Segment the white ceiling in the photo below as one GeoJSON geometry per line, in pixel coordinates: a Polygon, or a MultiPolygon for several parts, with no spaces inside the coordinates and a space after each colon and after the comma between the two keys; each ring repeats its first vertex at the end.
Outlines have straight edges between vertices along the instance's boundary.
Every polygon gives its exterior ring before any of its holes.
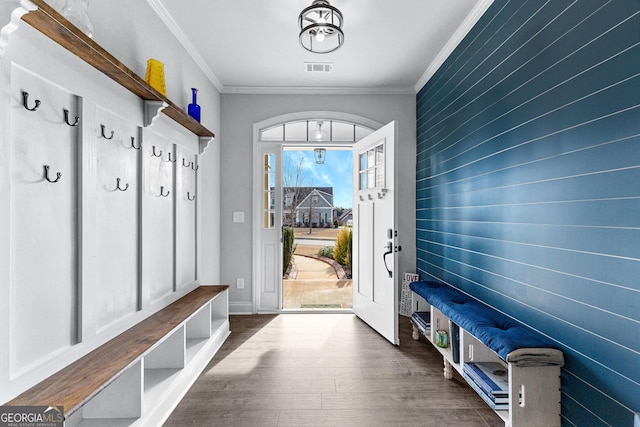
{"type": "Polygon", "coordinates": [[[208,77],[222,92],[273,93],[307,92],[374,93],[416,93],[487,8],[492,0],[334,0],[330,3],[339,9],[344,17],[345,44],[339,50],[328,54],[314,54],[306,51],[299,44],[297,19],[300,11],[311,4],[310,0],[168,0],[147,0],[191,54],[208,77]],[[304,62],[333,62],[333,72],[323,74],[306,72],[304,62]]]}

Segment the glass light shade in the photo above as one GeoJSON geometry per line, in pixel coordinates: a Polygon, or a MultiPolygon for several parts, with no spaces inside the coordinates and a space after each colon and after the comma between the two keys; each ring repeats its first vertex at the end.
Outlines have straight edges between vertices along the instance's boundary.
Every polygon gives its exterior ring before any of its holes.
{"type": "Polygon", "coordinates": [[[326,156],[326,149],[322,148],[315,148],[314,151],[314,155],[316,163],[317,164],[324,164],[326,156]]]}
{"type": "Polygon", "coordinates": [[[318,120],[317,125],[318,126],[316,130],[310,133],[311,140],[312,139],[316,141],[320,141],[329,140],[329,135],[327,131],[322,129],[324,122],[318,120]]]}
{"type": "Polygon", "coordinates": [[[314,0],[311,6],[304,9],[300,14],[298,19],[300,31],[299,36],[299,40],[302,47],[311,52],[318,53],[327,53],[332,52],[341,47],[344,42],[344,34],[342,30],[343,22],[343,17],[340,11],[336,8],[330,5],[327,0],[314,0]]]}

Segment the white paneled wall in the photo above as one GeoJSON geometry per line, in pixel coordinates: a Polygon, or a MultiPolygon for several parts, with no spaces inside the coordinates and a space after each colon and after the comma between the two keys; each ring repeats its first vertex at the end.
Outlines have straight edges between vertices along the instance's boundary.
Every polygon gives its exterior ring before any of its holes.
{"type": "Polygon", "coordinates": [[[77,127],[68,126],[63,119],[63,108],[77,110],[75,96],[69,91],[56,86],[50,81],[14,63],[10,68],[11,78],[9,101],[4,107],[9,118],[7,129],[9,142],[3,151],[10,161],[10,174],[7,194],[10,205],[10,251],[9,272],[4,277],[10,288],[9,309],[3,313],[10,328],[9,342],[11,375],[18,375],[74,344],[77,339],[78,281],[78,228],[77,157],[79,138],[77,127]],[[45,314],[46,321],[32,321],[45,314]]]}
{"type": "Polygon", "coordinates": [[[148,168],[145,175],[145,205],[148,209],[144,221],[145,238],[150,250],[145,252],[145,272],[144,279],[145,289],[149,289],[148,299],[153,302],[158,300],[174,291],[174,255],[173,250],[174,240],[166,237],[174,234],[174,228],[175,212],[173,208],[176,197],[174,183],[174,170],[175,150],[173,142],[160,135],[145,133],[144,156],[147,161],[148,168]]]}
{"type": "Polygon", "coordinates": [[[199,164],[203,164],[198,137],[160,113],[151,123],[145,123],[144,102],[23,22],[10,36],[0,60],[0,176],[0,348],[0,404],[6,401],[198,286],[199,282],[198,261],[199,187],[199,164]],[[29,92],[25,108],[23,92],[29,92]]]}
{"type": "Polygon", "coordinates": [[[98,106],[95,123],[88,124],[96,158],[95,180],[96,256],[96,272],[95,276],[96,290],[96,327],[99,332],[128,315],[135,313],[139,306],[140,205],[139,200],[141,194],[140,179],[141,156],[139,150],[133,147],[141,146],[141,131],[140,126],[98,106]]]}
{"type": "Polygon", "coordinates": [[[199,168],[197,161],[199,156],[181,147],[177,147],[176,180],[176,285],[182,286],[195,280],[197,275],[197,218],[198,194],[197,175],[199,168]]]}

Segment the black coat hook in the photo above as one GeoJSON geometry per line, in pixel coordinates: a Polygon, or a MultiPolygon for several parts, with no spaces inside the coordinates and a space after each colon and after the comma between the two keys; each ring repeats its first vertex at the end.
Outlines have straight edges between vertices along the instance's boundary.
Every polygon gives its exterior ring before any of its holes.
{"type": "Polygon", "coordinates": [[[156,154],[156,148],[157,147],[153,146],[152,155],[154,157],[161,157],[162,155],[162,150],[158,150],[160,151],[159,154],[156,154]]]}
{"type": "Polygon", "coordinates": [[[160,196],[164,197],[168,197],[170,193],[170,192],[168,189],[166,194],[164,194],[164,186],[161,186],[160,189],[160,196]]]}
{"type": "Polygon", "coordinates": [[[198,167],[194,162],[191,162],[191,166],[192,170],[196,171],[199,169],[199,165],[198,167]]]}
{"type": "Polygon", "coordinates": [[[48,165],[44,165],[44,177],[47,181],[51,183],[55,183],[59,181],[61,177],[61,173],[59,172],[56,173],[56,178],[55,180],[51,180],[49,177],[49,167],[48,165]]]}
{"type": "Polygon", "coordinates": [[[108,138],[105,134],[105,125],[102,125],[101,123],[101,133],[102,137],[108,140],[112,139],[114,135],[114,131],[112,130],[110,135],[108,138]]]}
{"type": "Polygon", "coordinates": [[[192,162],[187,163],[189,164],[185,164],[185,158],[182,158],[182,163],[183,167],[189,168],[190,166],[191,168],[192,162]]]}
{"type": "Polygon", "coordinates": [[[172,154],[170,151],[168,154],[168,158],[167,162],[174,162],[174,164],[177,160],[177,158],[173,159],[172,158],[172,154]]]}
{"type": "Polygon", "coordinates": [[[193,197],[191,197],[189,192],[187,192],[187,200],[192,201],[194,201],[196,198],[195,194],[193,197]]]}
{"type": "Polygon", "coordinates": [[[79,116],[75,116],[75,120],[74,123],[70,123],[69,120],[69,110],[67,109],[63,109],[64,113],[64,119],[67,125],[74,127],[78,125],[79,121],[79,116]]]}
{"type": "Polygon", "coordinates": [[[141,145],[140,142],[136,148],[135,142],[135,138],[133,137],[131,137],[131,148],[138,150],[141,148],[141,145]]]}
{"type": "Polygon", "coordinates": [[[120,178],[117,178],[117,181],[116,190],[122,191],[126,191],[129,187],[129,185],[127,182],[124,188],[120,188],[120,178]]]}
{"type": "Polygon", "coordinates": [[[23,104],[24,108],[30,111],[36,111],[39,107],[41,103],[42,102],[38,99],[35,100],[35,106],[31,108],[28,107],[28,101],[29,93],[25,91],[22,91],[23,100],[23,104]]]}

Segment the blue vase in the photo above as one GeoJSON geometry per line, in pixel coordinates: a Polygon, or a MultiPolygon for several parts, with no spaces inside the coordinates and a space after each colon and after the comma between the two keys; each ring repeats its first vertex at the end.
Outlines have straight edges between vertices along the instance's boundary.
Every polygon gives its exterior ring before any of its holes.
{"type": "Polygon", "coordinates": [[[200,122],[201,112],[200,106],[197,103],[197,89],[195,88],[191,88],[192,92],[192,103],[188,105],[188,114],[192,117],[197,121],[200,122]]]}

